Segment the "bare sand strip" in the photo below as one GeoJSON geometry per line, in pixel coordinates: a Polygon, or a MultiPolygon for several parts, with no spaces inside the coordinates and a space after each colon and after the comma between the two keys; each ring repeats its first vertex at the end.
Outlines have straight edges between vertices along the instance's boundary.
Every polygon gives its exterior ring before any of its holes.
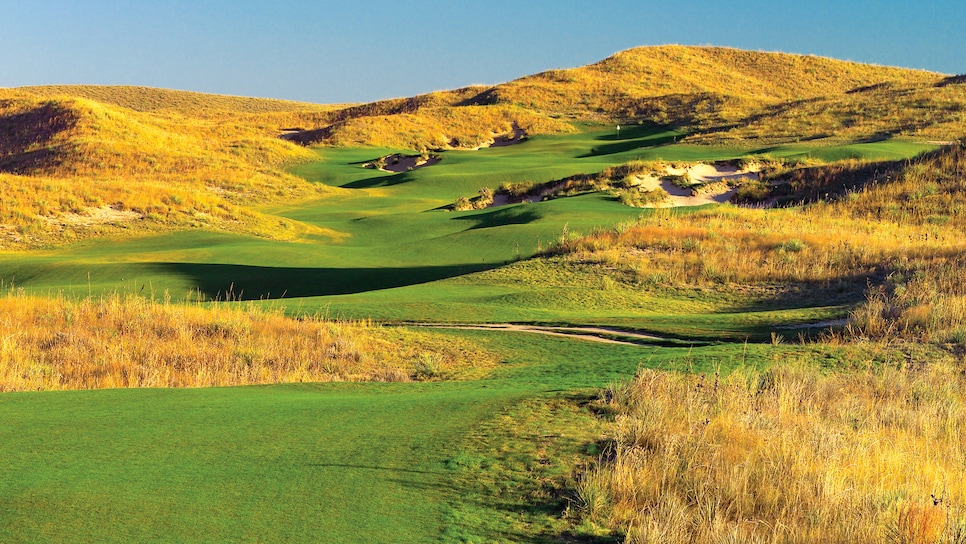
{"type": "Polygon", "coordinates": [[[437,156],[421,157],[423,156],[407,156],[395,154],[384,157],[385,163],[381,170],[394,173],[400,173],[420,168],[437,164],[441,159],[437,156]]]}
{"type": "Polygon", "coordinates": [[[752,165],[743,169],[727,164],[708,164],[701,163],[682,167],[664,166],[664,174],[649,174],[632,178],[635,185],[642,191],[650,191],[662,189],[669,195],[669,201],[651,207],[663,207],[697,206],[707,204],[728,202],[738,189],[730,184],[743,179],[760,179],[760,165],[752,165]],[[683,188],[672,182],[667,176],[687,177],[695,186],[694,188],[683,188]]]}
{"type": "Polygon", "coordinates": [[[447,329],[500,331],[539,334],[598,342],[602,343],[639,346],[643,342],[668,342],[670,339],[648,334],[598,327],[557,327],[503,323],[463,324],[453,323],[413,323],[400,323],[396,325],[447,329]]]}

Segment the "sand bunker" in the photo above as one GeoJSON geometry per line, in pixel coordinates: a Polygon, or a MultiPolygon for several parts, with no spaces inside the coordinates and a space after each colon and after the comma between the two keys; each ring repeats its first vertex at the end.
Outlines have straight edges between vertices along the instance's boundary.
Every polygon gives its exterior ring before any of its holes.
{"type": "Polygon", "coordinates": [[[752,164],[742,170],[732,164],[705,164],[701,163],[679,167],[665,166],[663,174],[655,173],[631,177],[632,184],[642,191],[650,191],[662,189],[669,195],[669,199],[663,203],[650,205],[646,207],[666,207],[697,206],[707,204],[728,202],[738,188],[733,183],[743,179],[757,180],[760,176],[761,165],[752,164]],[[674,178],[685,179],[691,184],[687,187],[683,187],[674,181],[674,178]]]}
{"type": "Polygon", "coordinates": [[[514,123],[512,136],[508,134],[498,136],[494,135],[495,137],[488,147],[503,147],[521,143],[527,139],[527,132],[524,130],[514,123]]]}
{"type": "Polygon", "coordinates": [[[410,156],[399,154],[393,154],[365,164],[364,166],[368,168],[375,168],[386,172],[399,173],[437,164],[441,160],[439,156],[434,155],[426,156],[420,155],[410,156]]]}
{"type": "Polygon", "coordinates": [[[452,149],[469,150],[478,150],[493,147],[504,147],[521,143],[527,140],[527,132],[515,123],[512,124],[512,133],[502,133],[490,132],[490,139],[481,143],[475,147],[464,147],[460,146],[458,140],[450,140],[449,147],[452,149]]]}

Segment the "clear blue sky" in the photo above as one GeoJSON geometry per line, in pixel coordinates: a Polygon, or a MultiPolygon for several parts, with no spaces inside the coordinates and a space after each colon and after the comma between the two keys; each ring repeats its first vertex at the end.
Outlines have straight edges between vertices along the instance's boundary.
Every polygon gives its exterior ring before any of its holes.
{"type": "Polygon", "coordinates": [[[249,96],[274,97],[327,103],[364,101],[415,94],[477,83],[497,83],[540,71],[588,64],[629,47],[670,43],[731,46],[747,49],[811,54],[879,64],[927,69],[947,73],[966,73],[966,0],[802,0],[797,2],[744,0],[581,1],[489,0],[470,2],[445,1],[173,0],[0,0],[0,86],[83,83],[140,85],[249,96]]]}

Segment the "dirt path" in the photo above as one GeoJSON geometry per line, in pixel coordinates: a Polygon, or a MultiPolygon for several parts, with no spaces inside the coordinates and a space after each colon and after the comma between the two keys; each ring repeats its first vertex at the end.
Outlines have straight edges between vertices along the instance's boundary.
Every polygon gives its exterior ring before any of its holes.
{"type": "Polygon", "coordinates": [[[643,342],[672,342],[669,338],[646,334],[602,327],[558,327],[504,323],[478,324],[434,323],[399,323],[397,325],[447,329],[505,331],[547,335],[612,344],[629,345],[639,345],[643,342]]]}

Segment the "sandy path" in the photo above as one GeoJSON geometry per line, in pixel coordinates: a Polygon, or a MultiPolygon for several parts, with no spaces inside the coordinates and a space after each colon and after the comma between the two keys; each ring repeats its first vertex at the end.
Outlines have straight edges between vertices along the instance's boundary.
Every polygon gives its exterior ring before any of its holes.
{"type": "Polygon", "coordinates": [[[397,325],[448,329],[471,330],[481,330],[517,332],[563,337],[611,344],[630,345],[641,345],[640,341],[668,341],[669,339],[657,336],[640,333],[597,327],[554,327],[503,323],[489,324],[422,323],[400,323],[397,325]],[[629,340],[621,340],[613,337],[624,338],[629,340]]]}

